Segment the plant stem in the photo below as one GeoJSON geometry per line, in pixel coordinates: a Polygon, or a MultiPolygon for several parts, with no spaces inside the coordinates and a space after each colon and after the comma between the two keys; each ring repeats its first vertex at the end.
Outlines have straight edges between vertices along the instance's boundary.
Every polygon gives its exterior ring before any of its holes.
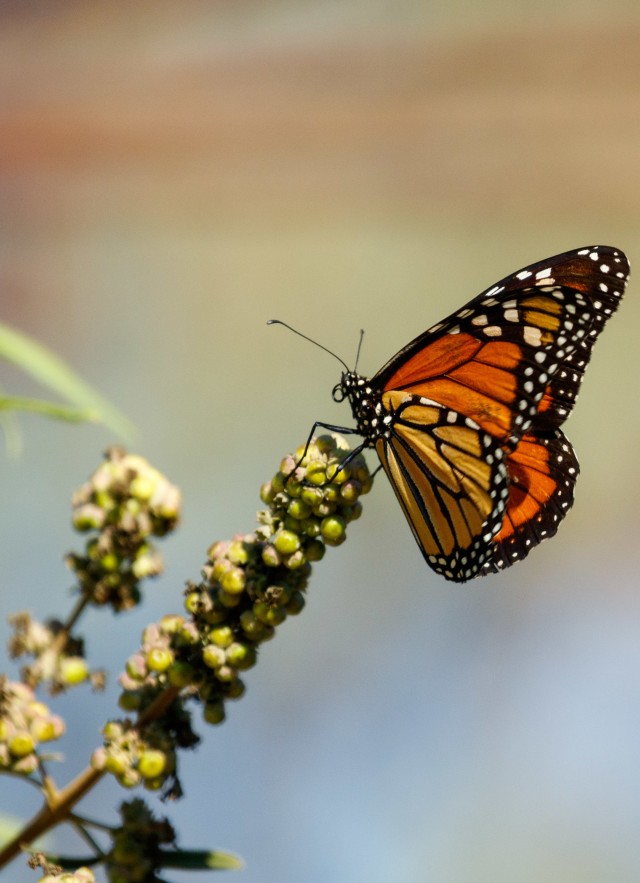
{"type": "MultiPolygon", "coordinates": [[[[105,774],[105,770],[98,770],[88,767],[59,792],[48,795],[48,799],[39,811],[13,839],[0,850],[0,869],[5,866],[25,848],[29,848],[33,841],[52,828],[68,819],[72,808],[90,791],[105,774]]],[[[161,716],[179,693],[179,688],[172,687],[163,691],[138,717],[137,726],[141,727],[161,716]]]]}

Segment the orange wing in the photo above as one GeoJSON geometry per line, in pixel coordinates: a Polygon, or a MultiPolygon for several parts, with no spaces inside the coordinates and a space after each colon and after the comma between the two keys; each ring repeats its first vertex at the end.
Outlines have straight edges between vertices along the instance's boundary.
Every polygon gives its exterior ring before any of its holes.
{"type": "Polygon", "coordinates": [[[522,558],[543,539],[553,535],[573,501],[573,491],[579,468],[573,449],[559,428],[573,407],[595,341],[619,303],[630,269],[623,252],[604,246],[596,246],[558,255],[514,273],[408,344],[368,382],[353,373],[350,387],[343,385],[366,443],[375,447],[427,562],[447,578],[460,581],[501,569],[522,558]]]}
{"type": "Polygon", "coordinates": [[[551,438],[540,437],[530,433],[523,437],[515,450],[507,456],[507,466],[509,481],[509,496],[501,528],[491,541],[491,555],[486,562],[483,569],[485,573],[498,571],[527,556],[530,551],[544,539],[555,535],[561,521],[573,504],[574,488],[579,472],[579,464],[571,444],[560,430],[555,430],[551,438]]]}

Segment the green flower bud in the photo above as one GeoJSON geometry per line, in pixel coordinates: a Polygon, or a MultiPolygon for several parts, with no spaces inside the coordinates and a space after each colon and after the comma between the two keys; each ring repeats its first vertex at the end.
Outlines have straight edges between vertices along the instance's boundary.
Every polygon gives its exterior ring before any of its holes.
{"type": "Polygon", "coordinates": [[[102,509],[106,511],[110,511],[114,509],[115,505],[115,501],[111,494],[106,491],[97,491],[94,498],[97,505],[102,509]]]}
{"type": "Polygon", "coordinates": [[[148,670],[145,657],[141,653],[137,653],[127,659],[125,666],[126,673],[134,680],[141,681],[147,676],[148,670]]]}
{"type": "Polygon", "coordinates": [[[286,584],[268,586],[264,594],[264,600],[271,606],[284,606],[290,598],[293,590],[291,586],[286,584]]]}
{"type": "MultiPolygon", "coordinates": [[[[339,446],[337,438],[327,433],[325,433],[315,438],[315,444],[318,450],[321,454],[328,455],[335,453],[339,446]]],[[[343,447],[346,443],[343,438],[342,443],[343,447]]]]}
{"type": "Polygon", "coordinates": [[[145,475],[138,475],[132,480],[129,489],[129,493],[137,499],[145,502],[151,499],[156,489],[158,482],[158,474],[153,475],[149,472],[145,475]]]}
{"type": "Polygon", "coordinates": [[[219,626],[211,629],[209,632],[209,640],[219,647],[224,648],[228,647],[233,641],[233,631],[231,627],[227,626],[219,626]]]}
{"type": "Polygon", "coordinates": [[[185,598],[184,607],[189,614],[193,615],[198,613],[201,605],[201,597],[199,592],[194,591],[189,593],[185,598]]]}
{"type": "Polygon", "coordinates": [[[167,672],[169,684],[174,687],[183,688],[191,684],[195,675],[195,669],[191,664],[180,661],[175,661],[170,667],[167,672]]]}
{"type": "Polygon", "coordinates": [[[285,609],[288,615],[298,615],[303,609],[306,603],[305,595],[298,591],[293,593],[293,594],[285,609]]]}
{"type": "Polygon", "coordinates": [[[123,734],[123,725],[118,721],[108,721],[102,729],[102,733],[106,741],[114,741],[120,738],[123,734]]]}
{"type": "Polygon", "coordinates": [[[31,725],[30,730],[35,741],[39,743],[49,741],[56,739],[58,735],[53,721],[45,718],[41,718],[33,721],[31,725]]]}
{"type": "Polygon", "coordinates": [[[129,788],[137,787],[141,781],[141,777],[137,770],[130,767],[119,776],[117,776],[119,782],[122,787],[129,788]]]}
{"type": "Polygon", "coordinates": [[[90,530],[98,530],[102,528],[105,522],[106,518],[104,511],[98,506],[91,503],[86,503],[75,510],[73,514],[73,525],[75,529],[82,532],[90,530]]]}
{"type": "Polygon", "coordinates": [[[305,554],[308,561],[315,562],[322,560],[326,552],[326,547],[321,541],[314,539],[305,546],[305,554]]]}
{"type": "Polygon", "coordinates": [[[211,574],[212,579],[219,582],[227,572],[231,570],[233,566],[227,558],[219,558],[214,562],[211,574]]]}
{"type": "Polygon", "coordinates": [[[281,563],[281,558],[274,545],[268,544],[264,546],[262,553],[262,560],[265,565],[269,567],[278,567],[281,563]]]}
{"type": "Polygon", "coordinates": [[[317,505],[323,501],[323,494],[321,488],[318,487],[304,486],[301,491],[300,501],[311,507],[312,509],[317,505]]]}
{"type": "Polygon", "coordinates": [[[202,657],[204,664],[213,669],[219,668],[221,666],[226,662],[226,656],[224,650],[214,644],[207,644],[202,651],[202,657]]]}
{"type": "Polygon", "coordinates": [[[147,653],[146,660],[148,668],[152,671],[160,673],[167,670],[174,660],[174,655],[169,649],[163,648],[154,648],[147,653]]]}
{"type": "Polygon", "coordinates": [[[340,496],[346,503],[355,503],[361,493],[361,486],[359,482],[352,479],[343,484],[340,490],[340,496]]]}
{"type": "Polygon", "coordinates": [[[161,619],[159,624],[161,632],[168,635],[177,633],[184,624],[184,618],[177,614],[166,614],[161,619]]]}
{"type": "Polygon", "coordinates": [[[337,504],[340,500],[341,496],[341,489],[339,486],[332,484],[333,485],[328,485],[325,489],[324,495],[325,503],[337,504]]]}
{"type": "Polygon", "coordinates": [[[272,640],[275,635],[275,627],[264,623],[264,629],[260,636],[259,641],[260,643],[264,643],[268,641],[272,640]]]}
{"type": "Polygon", "coordinates": [[[29,776],[34,773],[38,766],[38,759],[37,754],[33,753],[16,760],[11,766],[12,771],[18,775],[29,776]]]}
{"type": "Polygon", "coordinates": [[[256,618],[266,625],[276,626],[283,622],[286,617],[286,612],[281,608],[272,606],[264,601],[256,601],[253,608],[256,618]]]}
{"type": "Polygon", "coordinates": [[[288,477],[293,472],[297,462],[298,462],[299,458],[294,459],[293,457],[287,456],[281,461],[279,470],[282,475],[288,477]]]}
{"type": "Polygon", "coordinates": [[[260,641],[264,635],[266,627],[255,615],[252,609],[243,611],[240,617],[240,624],[247,637],[255,641],[260,641]]]}
{"type": "Polygon", "coordinates": [[[216,678],[220,681],[224,683],[229,683],[236,679],[236,672],[230,665],[226,664],[216,670],[216,678]]]}
{"type": "Polygon", "coordinates": [[[285,515],[285,516],[280,527],[286,531],[291,532],[296,535],[299,534],[301,526],[301,522],[297,520],[289,515],[285,515]]]}
{"type": "Polygon", "coordinates": [[[225,572],[220,581],[221,585],[223,591],[229,594],[237,595],[243,592],[246,584],[245,574],[242,569],[235,567],[225,572]]]}
{"type": "Polygon", "coordinates": [[[283,560],[283,564],[290,570],[295,570],[301,567],[306,561],[305,554],[301,551],[303,550],[299,550],[288,556],[283,560]]]}
{"type": "Polygon", "coordinates": [[[233,541],[229,546],[227,553],[229,560],[236,565],[243,565],[248,562],[249,556],[245,543],[241,541],[233,541]]]}
{"type": "Polygon", "coordinates": [[[345,537],[346,524],[343,518],[336,515],[332,515],[324,518],[321,524],[321,532],[326,542],[330,545],[337,545],[343,541],[345,537]]]}
{"type": "Polygon", "coordinates": [[[257,658],[256,649],[252,646],[244,643],[234,642],[226,649],[226,656],[228,664],[239,670],[245,670],[250,668],[255,665],[257,658]]]}
{"type": "Polygon", "coordinates": [[[328,480],[334,484],[340,485],[344,483],[349,479],[351,471],[349,467],[350,466],[342,467],[340,463],[330,463],[328,466],[326,471],[328,480]]]}
{"type": "Polygon", "coordinates": [[[272,482],[267,482],[261,486],[260,491],[260,497],[261,501],[267,505],[270,505],[273,501],[275,497],[275,492],[273,488],[272,482]]]}
{"type": "Polygon", "coordinates": [[[300,546],[300,541],[298,536],[293,532],[286,530],[281,530],[276,535],[274,539],[274,545],[278,553],[282,555],[289,555],[298,550],[300,546]]]}
{"type": "Polygon", "coordinates": [[[287,512],[289,516],[294,519],[299,521],[309,517],[311,513],[311,507],[308,503],[304,502],[300,499],[295,499],[290,502],[287,512]]]}
{"type": "Polygon", "coordinates": [[[218,602],[225,608],[232,608],[237,606],[241,602],[242,595],[238,593],[229,593],[223,589],[219,589],[217,595],[218,602]]]}
{"type": "Polygon", "coordinates": [[[320,462],[310,463],[308,467],[307,467],[305,479],[308,483],[319,488],[327,484],[327,476],[324,464],[320,462]]]}
{"type": "Polygon", "coordinates": [[[137,554],[132,564],[132,572],[137,579],[143,579],[152,576],[158,575],[162,569],[162,562],[159,556],[151,550],[147,549],[142,549],[137,554]]]}
{"type": "Polygon", "coordinates": [[[241,698],[246,691],[245,683],[239,678],[236,679],[225,686],[225,697],[231,700],[236,700],[241,698]]]}
{"type": "Polygon", "coordinates": [[[108,772],[118,777],[122,776],[129,770],[130,766],[128,758],[122,752],[112,751],[108,751],[104,765],[104,769],[108,772]]]}
{"type": "MultiPolygon", "coordinates": [[[[228,617],[228,608],[220,604],[216,604],[212,609],[206,612],[203,616],[205,622],[211,625],[218,624],[226,621],[228,617]]],[[[216,592],[216,599],[218,595],[216,592]]]]}
{"type": "Polygon", "coordinates": [[[114,572],[118,570],[120,564],[120,560],[115,553],[105,553],[100,559],[100,563],[103,570],[110,572],[114,572]]]}
{"type": "Polygon", "coordinates": [[[334,513],[336,509],[336,504],[324,500],[314,508],[314,514],[322,519],[334,513]]]}
{"type": "Polygon", "coordinates": [[[153,779],[159,776],[165,771],[167,764],[167,758],[164,752],[156,750],[145,750],[140,756],[137,767],[141,775],[145,779],[153,779]]]}
{"type": "Polygon", "coordinates": [[[204,721],[210,724],[215,725],[222,723],[225,718],[225,712],[223,700],[214,700],[205,704],[203,712],[204,721]]]}
{"type": "Polygon", "coordinates": [[[320,532],[320,525],[316,518],[313,517],[301,522],[300,527],[303,531],[304,535],[313,538],[319,536],[320,532]]]}
{"type": "Polygon", "coordinates": [[[34,739],[30,733],[23,730],[19,730],[9,739],[7,747],[13,757],[20,758],[25,757],[33,752],[35,748],[35,743],[34,739]]]}
{"type": "Polygon", "coordinates": [[[74,686],[86,680],[89,674],[89,670],[86,660],[81,657],[68,657],[61,660],[59,667],[59,676],[62,683],[68,686],[74,686]]]}

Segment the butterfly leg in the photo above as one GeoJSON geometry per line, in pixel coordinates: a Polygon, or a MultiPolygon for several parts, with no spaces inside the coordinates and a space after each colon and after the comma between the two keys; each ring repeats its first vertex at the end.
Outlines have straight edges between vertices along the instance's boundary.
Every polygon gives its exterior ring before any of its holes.
{"type": "MultiPolygon", "coordinates": [[[[295,465],[287,480],[292,476],[297,468],[302,464],[312,440],[318,428],[322,428],[331,432],[338,432],[342,434],[359,434],[357,429],[353,428],[316,421],[312,427],[304,447],[303,453],[295,465]]],[[[342,462],[340,468],[341,469],[356,456],[362,451],[365,446],[364,443],[351,450],[342,462]]]]}

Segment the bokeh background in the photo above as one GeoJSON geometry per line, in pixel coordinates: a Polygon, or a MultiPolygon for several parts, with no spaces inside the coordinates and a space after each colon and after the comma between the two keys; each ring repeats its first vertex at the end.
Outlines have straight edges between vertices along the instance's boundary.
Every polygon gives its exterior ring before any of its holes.
{"type": "MultiPolygon", "coordinates": [[[[33,335],[57,351],[134,420],[140,432],[135,446],[184,490],[184,526],[166,545],[167,574],[148,591],[145,608],[117,618],[93,611],[84,622],[92,661],[119,671],[145,624],[180,606],[183,580],[197,577],[209,542],[253,527],[259,487],[317,419],[349,423],[349,411],[329,398],[341,368],[329,356],[265,320],[279,316],[353,361],[360,327],[367,329],[360,368],[370,374],[410,338],[507,273],[546,255],[597,242],[617,245],[637,261],[640,226],[640,8],[635,0],[477,3],[460,0],[245,0],[4,1],[0,5],[0,319],[33,335]]],[[[557,536],[512,570],[462,587],[447,584],[425,566],[386,481],[379,479],[348,542],[318,565],[305,614],[285,625],[248,677],[249,693],[181,764],[187,799],[167,808],[185,846],[221,846],[245,857],[245,883],[571,883],[640,880],[640,596],[638,581],[639,411],[637,403],[640,301],[633,273],[627,299],[599,342],[569,432],[582,461],[576,504],[557,536]]],[[[68,610],[70,578],[61,557],[76,541],[69,527],[69,495],[96,466],[112,436],[101,427],[70,427],[24,417],[24,453],[18,461],[0,457],[4,519],[0,539],[2,613],[28,608],[43,615],[68,610]]],[[[75,694],[56,703],[72,719],[60,781],[83,768],[116,699],[114,684],[105,698],[75,694]]],[[[27,817],[39,806],[35,791],[5,780],[2,807],[27,817]]],[[[108,817],[124,793],[107,782],[81,806],[88,815],[108,817]]],[[[2,367],[2,385],[16,394],[37,391],[14,371],[2,367]]],[[[85,849],[61,829],[49,845],[68,852],[85,849]]],[[[19,862],[2,877],[15,883],[34,879],[19,862]]]]}

